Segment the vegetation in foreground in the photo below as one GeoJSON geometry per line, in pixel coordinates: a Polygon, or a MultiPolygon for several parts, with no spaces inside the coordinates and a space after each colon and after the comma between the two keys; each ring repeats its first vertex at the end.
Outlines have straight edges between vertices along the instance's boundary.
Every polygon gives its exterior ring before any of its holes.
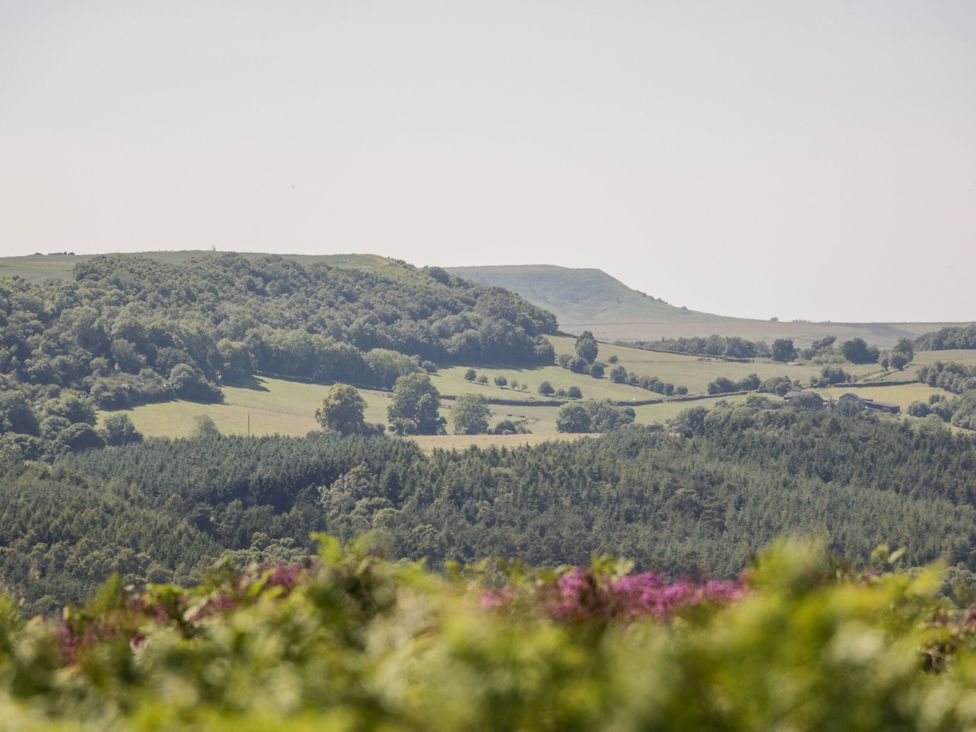
{"type": "Polygon", "coordinates": [[[435,575],[417,564],[392,563],[365,549],[343,551],[335,540],[324,539],[318,559],[304,564],[217,570],[195,590],[157,584],[135,594],[111,579],[85,608],[67,608],[61,621],[38,619],[23,624],[10,600],[0,600],[0,711],[6,729],[55,730],[413,730],[512,729],[539,730],[970,729],[976,722],[976,614],[941,596],[939,570],[889,571],[900,552],[876,551],[874,570],[855,573],[827,557],[822,546],[781,541],[735,582],[664,582],[653,574],[629,574],[629,564],[598,557],[588,566],[543,571],[494,561],[435,575]]]}

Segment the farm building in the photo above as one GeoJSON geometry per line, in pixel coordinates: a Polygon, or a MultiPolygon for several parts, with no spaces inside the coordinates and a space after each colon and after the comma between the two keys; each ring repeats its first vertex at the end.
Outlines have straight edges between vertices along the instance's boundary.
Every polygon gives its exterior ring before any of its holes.
{"type": "Polygon", "coordinates": [[[865,398],[853,393],[847,393],[839,397],[839,402],[858,404],[867,409],[895,414],[900,414],[901,408],[897,405],[877,401],[865,398]]]}

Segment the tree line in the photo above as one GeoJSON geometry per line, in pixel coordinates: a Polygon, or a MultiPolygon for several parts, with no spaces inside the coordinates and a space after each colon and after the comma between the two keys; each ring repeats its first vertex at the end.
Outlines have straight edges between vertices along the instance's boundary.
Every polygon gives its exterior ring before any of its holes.
{"type": "Polygon", "coordinates": [[[934,332],[925,334],[916,339],[915,346],[918,350],[943,350],[976,349],[976,322],[967,325],[946,327],[934,332]]]}
{"type": "Polygon", "coordinates": [[[19,462],[6,465],[0,480],[0,582],[38,605],[82,597],[115,568],[130,582],[191,581],[224,552],[244,560],[296,556],[309,550],[309,533],[323,530],[347,539],[371,530],[386,534],[395,557],[428,558],[432,564],[500,555],[523,558],[539,565],[586,562],[592,552],[612,551],[672,577],[687,575],[731,576],[744,567],[755,550],[782,533],[820,534],[840,555],[865,557],[877,544],[905,545],[913,565],[942,557],[968,571],[976,569],[973,471],[976,466],[976,441],[927,422],[904,423],[865,413],[851,415],[774,405],[759,399],[748,405],[686,410],[670,428],[621,426],[601,438],[517,448],[495,448],[423,454],[413,442],[377,435],[313,434],[306,438],[221,436],[212,433],[189,439],[159,440],[64,455],[51,466],[19,462]]]}

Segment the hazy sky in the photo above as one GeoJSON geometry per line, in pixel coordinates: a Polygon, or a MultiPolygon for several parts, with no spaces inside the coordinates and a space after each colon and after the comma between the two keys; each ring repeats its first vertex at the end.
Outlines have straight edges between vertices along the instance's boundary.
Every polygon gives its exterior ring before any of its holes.
{"type": "Polygon", "coordinates": [[[696,309],[747,316],[847,320],[976,320],[976,0],[711,2],[351,1],[180,2],[0,0],[0,252],[11,254],[64,250],[88,252],[205,248],[307,253],[374,252],[428,265],[543,263],[602,268],[635,288],[696,309]]]}

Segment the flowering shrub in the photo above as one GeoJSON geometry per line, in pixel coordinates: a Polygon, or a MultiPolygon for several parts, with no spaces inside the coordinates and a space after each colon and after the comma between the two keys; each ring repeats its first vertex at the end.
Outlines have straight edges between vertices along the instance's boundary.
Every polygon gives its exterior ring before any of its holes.
{"type": "Polygon", "coordinates": [[[667,585],[654,573],[633,574],[615,578],[602,575],[593,568],[574,567],[547,589],[545,607],[555,620],[585,623],[617,621],[632,621],[648,616],[664,620],[684,608],[706,605],[723,605],[742,597],[744,586],[743,582],[710,581],[703,584],[697,584],[684,580],[667,585]]]}
{"type": "Polygon", "coordinates": [[[435,574],[417,564],[386,562],[363,546],[345,548],[323,536],[319,559],[305,564],[257,567],[241,573],[221,566],[194,589],[160,584],[135,593],[110,580],[85,608],[67,608],[62,619],[21,619],[13,602],[0,597],[0,730],[445,730],[490,729],[558,730],[965,729],[976,727],[976,609],[958,608],[938,595],[939,571],[857,573],[837,567],[816,544],[781,543],[762,555],[748,575],[736,581],[666,582],[652,573],[629,573],[627,564],[599,558],[590,566],[547,570],[488,563],[435,574]]]}

